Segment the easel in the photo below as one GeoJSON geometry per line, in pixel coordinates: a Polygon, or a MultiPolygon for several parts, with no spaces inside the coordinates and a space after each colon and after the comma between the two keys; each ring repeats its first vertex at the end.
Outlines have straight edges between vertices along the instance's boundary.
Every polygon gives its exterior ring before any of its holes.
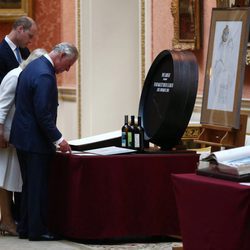
{"type": "Polygon", "coordinates": [[[248,116],[246,115],[240,115],[240,125],[239,129],[230,128],[221,126],[202,124],[202,130],[197,140],[193,141],[202,145],[207,145],[212,146],[211,151],[219,150],[223,147],[224,148],[230,148],[244,146],[245,142],[246,129],[247,125],[247,120],[248,116]]]}

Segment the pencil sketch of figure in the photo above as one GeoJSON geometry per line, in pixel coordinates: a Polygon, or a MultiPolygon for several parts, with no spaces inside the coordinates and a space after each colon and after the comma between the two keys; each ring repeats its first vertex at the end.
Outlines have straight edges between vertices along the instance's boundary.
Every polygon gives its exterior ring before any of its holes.
{"type": "Polygon", "coordinates": [[[242,22],[238,21],[231,21],[227,22],[223,21],[224,22],[217,22],[216,25],[214,41],[214,47],[212,60],[212,64],[210,74],[210,83],[208,95],[208,109],[225,111],[229,112],[233,111],[234,100],[234,96],[236,83],[237,69],[239,53],[240,43],[240,37],[242,25],[242,22]]]}

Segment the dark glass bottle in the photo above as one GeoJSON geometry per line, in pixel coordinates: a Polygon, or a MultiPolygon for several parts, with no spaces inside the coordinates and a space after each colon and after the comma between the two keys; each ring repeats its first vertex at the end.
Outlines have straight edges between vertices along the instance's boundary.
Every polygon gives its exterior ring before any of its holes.
{"type": "Polygon", "coordinates": [[[135,118],[132,114],[130,124],[129,123],[128,135],[128,148],[132,148],[133,150],[134,146],[134,134],[135,122],[135,118]]]}
{"type": "Polygon", "coordinates": [[[134,149],[139,150],[140,150],[140,131],[138,127],[138,121],[137,124],[134,125],[134,131],[133,135],[134,139],[134,149]]]}
{"type": "Polygon", "coordinates": [[[141,118],[142,117],[138,116],[138,123],[137,128],[139,132],[139,151],[143,151],[144,149],[144,130],[141,123],[141,118]]]}
{"type": "Polygon", "coordinates": [[[124,147],[128,147],[128,132],[129,128],[128,121],[128,115],[125,115],[124,118],[124,124],[121,129],[122,134],[121,137],[121,146],[124,147]]]}

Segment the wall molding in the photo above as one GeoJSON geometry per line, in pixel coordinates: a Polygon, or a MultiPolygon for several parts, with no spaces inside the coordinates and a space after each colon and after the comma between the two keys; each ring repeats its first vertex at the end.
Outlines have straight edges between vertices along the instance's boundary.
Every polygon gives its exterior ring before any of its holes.
{"type": "MultiPolygon", "coordinates": [[[[248,114],[246,115],[250,116],[250,99],[242,98],[241,105],[241,113],[244,114],[248,114]]],[[[194,109],[193,113],[194,112],[199,113],[201,112],[202,102],[202,95],[197,95],[195,104],[194,109]]]]}
{"type": "Polygon", "coordinates": [[[76,97],[76,88],[72,87],[58,87],[58,95],[60,100],[72,102],[76,102],[77,98],[76,97]]]}
{"type": "MultiPolygon", "coordinates": [[[[190,122],[187,127],[185,132],[183,135],[182,139],[185,140],[197,139],[201,131],[201,126],[200,121],[190,121],[190,122]]],[[[248,121],[250,121],[250,99],[242,98],[241,105],[241,114],[249,115],[248,116],[248,121]]],[[[194,113],[200,114],[201,113],[202,103],[202,95],[197,95],[195,104],[193,112],[194,113]]],[[[247,129],[246,134],[246,141],[249,135],[250,137],[250,133],[247,129]]],[[[250,146],[250,140],[249,138],[246,144],[248,145],[249,144],[250,146]]]]}
{"type": "Polygon", "coordinates": [[[246,115],[250,116],[250,99],[242,98],[241,105],[241,113],[244,114],[248,114],[246,115]]]}
{"type": "Polygon", "coordinates": [[[145,65],[146,61],[145,56],[145,28],[146,24],[145,15],[145,0],[141,0],[140,3],[140,43],[141,41],[140,45],[141,49],[140,47],[141,70],[141,86],[145,85],[144,84],[145,74],[145,65]]]}
{"type": "Polygon", "coordinates": [[[78,115],[77,113],[78,125],[78,138],[81,138],[82,133],[81,132],[81,125],[82,127],[81,120],[82,111],[81,104],[82,106],[81,89],[81,80],[82,82],[81,73],[81,31],[81,2],[80,0],[76,0],[77,2],[77,11],[76,9],[77,15],[77,33],[76,31],[77,36],[79,56],[78,63],[78,75],[77,80],[78,82],[77,87],[78,91],[77,100],[77,109],[78,115]]]}

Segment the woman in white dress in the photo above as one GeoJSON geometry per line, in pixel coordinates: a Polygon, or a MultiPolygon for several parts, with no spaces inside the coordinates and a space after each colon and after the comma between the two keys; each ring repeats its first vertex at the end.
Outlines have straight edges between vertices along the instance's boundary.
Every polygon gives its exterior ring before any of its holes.
{"type": "Polygon", "coordinates": [[[46,53],[46,51],[42,49],[35,49],[30,55],[27,60],[23,61],[19,67],[12,70],[5,76],[1,83],[0,88],[0,208],[1,214],[0,229],[0,233],[3,235],[7,234],[12,235],[17,235],[16,230],[16,225],[12,217],[11,210],[11,206],[12,192],[21,192],[22,188],[22,180],[21,175],[20,168],[17,157],[15,148],[8,143],[10,134],[11,126],[12,121],[15,110],[14,103],[15,93],[18,77],[22,70],[32,61],[37,58],[46,53]]]}

